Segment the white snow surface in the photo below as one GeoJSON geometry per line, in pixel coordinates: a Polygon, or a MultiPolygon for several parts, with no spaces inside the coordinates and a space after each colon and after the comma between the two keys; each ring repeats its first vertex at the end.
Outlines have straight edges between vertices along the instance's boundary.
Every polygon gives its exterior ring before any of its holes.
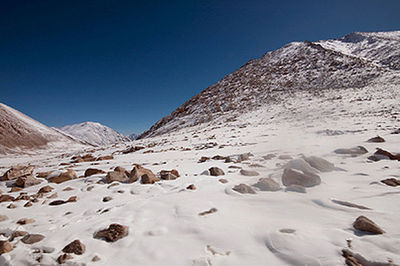
{"type": "MultiPolygon", "coordinates": [[[[13,242],[15,250],[0,256],[0,265],[37,265],[36,258],[41,257],[41,265],[54,265],[63,248],[77,238],[87,247],[84,255],[76,255],[64,265],[172,265],[177,266],[208,265],[345,265],[340,251],[347,246],[347,240],[351,240],[352,252],[360,254],[371,262],[400,264],[400,236],[397,223],[400,219],[399,188],[385,185],[379,181],[386,178],[400,178],[400,166],[398,161],[384,160],[374,163],[367,159],[378,147],[400,154],[400,135],[389,134],[400,125],[399,107],[400,93],[396,84],[339,90],[327,90],[319,94],[307,91],[298,91],[283,102],[277,102],[238,116],[234,121],[226,122],[224,118],[174,131],[167,134],[135,141],[135,145],[141,145],[147,148],[128,154],[120,153],[129,146],[124,143],[111,147],[44,154],[37,156],[0,157],[0,174],[16,163],[31,164],[36,167],[35,172],[74,169],[81,177],[87,168],[96,168],[108,171],[119,165],[131,171],[134,163],[139,163],[156,173],[165,169],[177,169],[182,177],[172,181],[161,181],[151,185],[137,183],[112,186],[96,183],[106,176],[101,174],[57,184],[50,183],[57,195],[54,199],[42,198],[31,207],[23,207],[25,201],[13,202],[18,208],[7,209],[9,202],[0,203],[1,213],[10,219],[0,222],[0,231],[7,235],[16,229],[45,235],[45,239],[32,245],[23,244],[18,238],[13,242]],[[279,155],[289,155],[295,158],[312,155],[322,157],[342,169],[319,174],[322,181],[320,185],[308,188],[306,194],[285,191],[281,178],[282,168],[288,160],[278,159],[279,155]],[[283,189],[275,192],[256,191],[256,194],[239,194],[231,188],[240,183],[252,185],[262,177],[270,177],[280,184],[283,189]],[[94,233],[112,223],[129,226],[129,236],[112,243],[93,238],[94,233]],[[361,234],[353,229],[352,224],[359,215],[367,216],[386,231],[383,235],[361,234]],[[92,152],[94,156],[114,154],[114,160],[81,163],[60,167],[61,162],[69,162],[72,156],[92,152]],[[249,160],[238,163],[226,163],[216,160],[198,163],[199,157],[219,155],[235,157],[249,151],[252,155],[249,160]],[[363,145],[369,153],[355,157],[335,154],[333,150],[363,145]],[[225,172],[225,176],[215,177],[199,174],[215,165],[225,172]],[[66,200],[71,196],[79,196],[78,202],[49,207],[49,202],[56,199],[66,200]],[[331,200],[347,201],[371,208],[364,210],[338,205],[331,200]],[[241,175],[232,165],[257,171],[261,175],[250,177],[241,175]],[[22,218],[34,218],[36,223],[21,226],[15,222],[22,218]],[[367,143],[368,139],[377,135],[386,139],[385,143],[367,143]],[[203,216],[197,214],[215,207],[217,212],[203,216]],[[104,196],[112,196],[111,202],[101,202],[104,196]],[[277,155],[268,161],[262,157],[268,154],[277,155]],[[197,190],[186,190],[189,184],[194,184],[197,190]],[[293,229],[294,233],[284,233],[280,229],[293,229]],[[219,182],[220,177],[229,180],[226,184],[219,182]],[[91,262],[94,256],[100,257],[101,261],[91,262]],[[72,187],[72,191],[63,191],[67,187],[72,187]]],[[[35,193],[48,182],[44,179],[42,184],[23,189],[29,194],[35,193]]],[[[4,194],[18,196],[20,192],[8,193],[10,188],[2,181],[0,188],[4,194]]]]}
{"type": "Polygon", "coordinates": [[[129,138],[106,126],[96,122],[85,122],[83,123],[64,126],[59,129],[70,135],[74,136],[76,138],[86,142],[93,145],[102,146],[114,144],[129,141],[131,140],[129,138]]]}

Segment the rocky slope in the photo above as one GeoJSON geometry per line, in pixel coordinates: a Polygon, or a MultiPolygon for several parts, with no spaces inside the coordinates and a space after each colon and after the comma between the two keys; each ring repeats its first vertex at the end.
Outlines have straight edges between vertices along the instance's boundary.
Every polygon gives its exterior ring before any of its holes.
{"type": "Polygon", "coordinates": [[[90,144],[100,146],[107,145],[129,141],[129,138],[106,126],[99,123],[93,122],[86,122],[82,123],[70,125],[59,128],[62,131],[78,139],[86,142],[90,144]]]}
{"type": "Polygon", "coordinates": [[[155,136],[186,127],[212,121],[223,116],[226,121],[234,120],[238,114],[257,109],[262,106],[275,102],[284,101],[295,92],[302,91],[310,91],[317,94],[330,89],[363,88],[372,84],[387,85],[400,84],[400,31],[393,32],[359,33],[350,34],[340,39],[315,42],[293,42],[277,50],[269,52],[257,60],[251,60],[239,69],[203,91],[182,105],[169,115],[161,119],[147,131],[138,137],[141,138],[155,136]]]}
{"type": "Polygon", "coordinates": [[[42,124],[39,122],[12,108],[4,104],[0,103],[0,153],[21,152],[26,152],[34,149],[43,148],[47,148],[51,146],[65,146],[73,144],[80,144],[76,140],[42,124]]]}

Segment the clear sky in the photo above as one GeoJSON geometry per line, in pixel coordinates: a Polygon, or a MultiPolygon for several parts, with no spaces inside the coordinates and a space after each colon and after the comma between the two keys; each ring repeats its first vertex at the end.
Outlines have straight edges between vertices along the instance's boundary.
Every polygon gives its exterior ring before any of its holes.
{"type": "Polygon", "coordinates": [[[292,41],[317,40],[341,37],[353,31],[377,31],[400,30],[400,0],[360,0],[270,1],[232,0],[209,1],[205,0],[165,1],[105,1],[99,0],[89,1],[1,0],[0,5],[0,101],[19,110],[49,126],[59,126],[87,121],[100,122],[125,134],[143,131],[195,95],[252,59],[292,41]]]}

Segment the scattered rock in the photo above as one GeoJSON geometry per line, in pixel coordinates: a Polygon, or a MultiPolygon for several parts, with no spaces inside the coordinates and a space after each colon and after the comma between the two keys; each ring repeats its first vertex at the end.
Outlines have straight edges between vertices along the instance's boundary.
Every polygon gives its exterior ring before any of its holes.
{"type": "Polygon", "coordinates": [[[49,171],[45,172],[38,172],[36,175],[37,177],[42,178],[46,178],[51,175],[52,171],[49,171]]]}
{"type": "Polygon", "coordinates": [[[336,149],[334,152],[338,154],[351,155],[360,155],[368,153],[368,151],[365,147],[361,146],[357,146],[357,147],[350,148],[348,149],[344,148],[340,149],[336,149]]]}
{"type": "Polygon", "coordinates": [[[160,173],[160,178],[163,180],[174,180],[178,178],[179,176],[180,178],[179,172],[177,170],[173,169],[174,170],[162,170],[160,173]]]}
{"type": "Polygon", "coordinates": [[[127,182],[128,180],[128,176],[123,172],[111,171],[113,172],[108,172],[105,179],[107,183],[111,183],[116,181],[119,182],[127,182]]]}
{"type": "Polygon", "coordinates": [[[270,178],[260,178],[256,184],[253,185],[258,188],[262,191],[277,191],[281,189],[279,184],[272,179],[270,178]]]}
{"type": "Polygon", "coordinates": [[[219,179],[219,182],[224,183],[222,184],[228,183],[228,180],[226,179],[221,178],[223,179],[219,179]]]}
{"type": "Polygon", "coordinates": [[[67,181],[72,180],[77,178],[77,175],[75,171],[71,169],[66,170],[68,171],[62,173],[57,176],[53,176],[48,178],[48,181],[51,182],[59,184],[60,183],[67,181]]]}
{"type": "Polygon", "coordinates": [[[250,158],[250,154],[248,153],[244,153],[246,154],[241,154],[238,156],[238,160],[239,162],[249,160],[250,158]]]}
{"type": "Polygon", "coordinates": [[[390,134],[400,134],[400,128],[398,129],[397,129],[390,134]]]}
{"type": "Polygon", "coordinates": [[[6,253],[10,252],[12,251],[14,247],[13,246],[9,241],[5,240],[6,241],[0,241],[0,255],[6,253]]]}
{"type": "Polygon", "coordinates": [[[36,185],[42,182],[41,180],[36,178],[32,175],[25,175],[27,176],[18,177],[14,185],[15,186],[23,188],[29,187],[35,185],[36,185]]]}
{"type": "Polygon", "coordinates": [[[372,261],[368,260],[359,254],[358,253],[354,253],[351,251],[347,249],[343,249],[342,251],[342,255],[345,259],[345,264],[348,266],[396,266],[391,261],[387,262],[372,261]]]}
{"type": "Polygon", "coordinates": [[[17,224],[24,225],[34,223],[35,221],[34,219],[26,218],[21,218],[23,219],[19,219],[17,222],[17,224]]]}
{"type": "Polygon", "coordinates": [[[32,202],[30,201],[29,201],[23,206],[26,207],[31,207],[32,206],[32,202]]]}
{"type": "Polygon", "coordinates": [[[367,142],[377,143],[381,143],[386,141],[382,138],[383,137],[377,136],[372,138],[371,137],[368,141],[367,139],[367,142]]]}
{"type": "Polygon", "coordinates": [[[130,183],[136,182],[137,180],[141,179],[141,183],[144,184],[152,184],[155,182],[161,181],[160,180],[160,179],[156,177],[154,173],[149,169],[147,169],[143,167],[140,165],[135,165],[130,174],[130,177],[128,181],[130,183]]]}
{"type": "Polygon", "coordinates": [[[383,230],[376,224],[371,220],[364,216],[359,216],[355,221],[353,224],[353,227],[358,230],[361,231],[368,232],[372,234],[382,234],[386,232],[383,230]]]}
{"type": "Polygon", "coordinates": [[[142,146],[133,146],[128,149],[121,152],[124,154],[126,154],[138,151],[146,148],[142,146]]]}
{"type": "Polygon", "coordinates": [[[356,208],[366,210],[370,210],[370,208],[360,205],[355,204],[350,202],[337,200],[332,199],[332,203],[333,202],[340,205],[348,207],[356,208]]]}
{"type": "Polygon", "coordinates": [[[14,209],[17,207],[13,204],[11,203],[6,207],[10,209],[14,209]]]}
{"type": "Polygon", "coordinates": [[[218,176],[225,175],[224,171],[221,169],[217,167],[212,167],[208,169],[211,176],[218,176]]]}
{"type": "Polygon", "coordinates": [[[27,234],[29,235],[25,235],[21,240],[23,243],[28,244],[32,244],[42,241],[45,237],[43,235],[39,234],[27,234]]]}
{"type": "Polygon", "coordinates": [[[311,167],[311,165],[306,161],[302,158],[297,158],[299,159],[294,159],[285,164],[283,168],[286,168],[298,170],[303,172],[316,173],[319,171],[315,168],[311,167]]]}
{"type": "Polygon", "coordinates": [[[28,232],[24,231],[22,231],[16,230],[18,231],[15,231],[11,234],[10,241],[12,241],[16,238],[18,237],[22,237],[28,235],[28,232]]]}
{"type": "Polygon", "coordinates": [[[306,193],[306,188],[304,186],[298,185],[290,185],[286,187],[285,190],[286,191],[296,192],[301,193],[306,193]]]}
{"type": "Polygon", "coordinates": [[[103,197],[102,201],[105,202],[111,201],[112,199],[112,197],[108,196],[104,196],[106,197],[103,197]]]}
{"type": "Polygon", "coordinates": [[[77,196],[70,196],[72,197],[68,198],[66,202],[70,203],[71,202],[77,202],[78,198],[77,196]]]}
{"type": "Polygon", "coordinates": [[[10,191],[8,192],[12,193],[14,192],[18,192],[24,189],[20,187],[14,187],[16,186],[12,187],[10,191]]]}
{"type": "Polygon", "coordinates": [[[58,197],[58,193],[56,192],[51,195],[47,197],[47,199],[51,199],[56,198],[58,197]]]}
{"type": "Polygon", "coordinates": [[[57,261],[59,264],[63,264],[68,260],[69,260],[73,258],[70,254],[64,254],[60,255],[57,259],[57,261]]]}
{"type": "Polygon", "coordinates": [[[87,155],[79,156],[81,155],[72,157],[72,163],[90,162],[97,160],[96,159],[93,155],[89,154],[85,154],[87,155]]]}
{"type": "Polygon", "coordinates": [[[51,192],[54,188],[48,185],[45,186],[39,189],[38,193],[47,193],[51,192]]]}
{"type": "Polygon", "coordinates": [[[232,188],[233,190],[243,194],[256,194],[256,192],[251,187],[247,185],[242,183],[242,184],[237,185],[232,188]]]}
{"type": "Polygon", "coordinates": [[[247,176],[258,176],[259,174],[258,172],[253,170],[249,170],[241,169],[240,172],[242,175],[247,176]]]}
{"type": "Polygon", "coordinates": [[[67,187],[62,190],[64,191],[70,191],[75,190],[71,187],[67,187]]]}
{"type": "Polygon", "coordinates": [[[394,186],[392,187],[400,186],[400,180],[398,179],[393,178],[389,178],[387,179],[381,180],[381,182],[389,186],[394,186]]]}
{"type": "Polygon", "coordinates": [[[286,233],[291,234],[297,232],[295,231],[297,230],[288,228],[285,228],[278,230],[282,233],[286,233]]]}
{"type": "Polygon", "coordinates": [[[322,182],[319,176],[313,173],[304,172],[288,168],[285,168],[282,177],[282,182],[285,186],[296,185],[300,185],[306,187],[310,187],[318,185],[322,182]]]}
{"type": "Polygon", "coordinates": [[[122,238],[127,236],[129,232],[129,227],[118,224],[112,224],[106,229],[98,231],[95,235],[95,238],[100,238],[104,239],[108,242],[114,242],[122,238]]]}
{"type": "Polygon", "coordinates": [[[12,166],[9,170],[5,172],[1,179],[2,181],[6,181],[18,178],[19,177],[31,175],[33,174],[34,168],[33,166],[29,166],[15,165],[17,166],[12,166]]]}
{"type": "Polygon", "coordinates": [[[63,204],[68,203],[66,201],[62,200],[56,200],[51,202],[50,201],[49,205],[54,206],[62,205],[63,204]]]}
{"type": "Polygon", "coordinates": [[[335,170],[335,168],[334,164],[322,158],[315,156],[310,156],[308,157],[304,157],[304,160],[312,167],[322,172],[329,172],[335,170]]]}
{"type": "Polygon", "coordinates": [[[77,255],[82,255],[85,251],[85,245],[79,240],[75,240],[63,248],[62,252],[67,253],[73,253],[77,255]]]}
{"type": "Polygon", "coordinates": [[[94,262],[100,261],[101,260],[100,257],[99,258],[96,254],[92,259],[91,261],[94,262]]]}
{"type": "Polygon", "coordinates": [[[114,158],[112,155],[109,155],[105,156],[101,156],[96,159],[96,161],[111,160],[115,159],[114,158]]]}
{"type": "Polygon", "coordinates": [[[199,159],[198,163],[202,163],[207,161],[211,159],[208,157],[203,156],[199,159]]]}
{"type": "Polygon", "coordinates": [[[202,216],[210,214],[217,212],[217,209],[215,208],[211,208],[210,210],[204,211],[200,213],[199,212],[199,216],[202,216]]]}
{"type": "Polygon", "coordinates": [[[14,197],[10,195],[4,194],[5,195],[0,195],[0,203],[2,202],[6,202],[13,201],[16,199],[14,197]]]}
{"type": "Polygon", "coordinates": [[[196,188],[194,184],[192,184],[188,186],[187,185],[186,189],[191,190],[196,190],[196,188]]]}
{"type": "Polygon", "coordinates": [[[98,174],[104,174],[105,172],[105,171],[98,169],[93,168],[90,168],[86,169],[86,170],[84,174],[85,177],[87,177],[98,174]]]}
{"type": "Polygon", "coordinates": [[[373,161],[377,161],[386,159],[389,160],[396,160],[400,161],[400,154],[397,154],[395,155],[385,150],[378,148],[377,147],[377,151],[372,155],[367,158],[373,161]]]}

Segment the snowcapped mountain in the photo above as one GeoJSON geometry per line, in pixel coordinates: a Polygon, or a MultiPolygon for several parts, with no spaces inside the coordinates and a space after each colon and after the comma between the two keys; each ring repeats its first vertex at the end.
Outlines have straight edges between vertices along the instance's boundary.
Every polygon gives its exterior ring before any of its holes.
{"type": "Polygon", "coordinates": [[[39,122],[16,110],[0,102],[0,153],[21,152],[27,152],[32,149],[43,148],[72,145],[73,144],[80,144],[78,141],[42,124],[39,122]]]}
{"type": "Polygon", "coordinates": [[[212,121],[223,116],[229,121],[233,120],[240,114],[257,109],[270,103],[282,101],[299,91],[310,91],[317,93],[333,89],[363,88],[375,84],[400,84],[400,31],[392,32],[358,33],[352,33],[340,39],[314,42],[307,41],[290,43],[277,50],[269,52],[260,58],[248,62],[238,70],[226,76],[218,82],[202,91],[167,116],[161,119],[147,131],[138,137],[140,138],[159,135],[187,127],[212,121]]]}
{"type": "Polygon", "coordinates": [[[107,145],[124,142],[126,141],[130,141],[129,138],[106,126],[96,122],[86,122],[82,123],[64,126],[59,129],[67,134],[71,135],[78,139],[86,142],[90,144],[100,146],[107,145]]]}
{"type": "Polygon", "coordinates": [[[131,134],[127,136],[130,140],[136,140],[139,135],[134,133],[131,134]]]}

